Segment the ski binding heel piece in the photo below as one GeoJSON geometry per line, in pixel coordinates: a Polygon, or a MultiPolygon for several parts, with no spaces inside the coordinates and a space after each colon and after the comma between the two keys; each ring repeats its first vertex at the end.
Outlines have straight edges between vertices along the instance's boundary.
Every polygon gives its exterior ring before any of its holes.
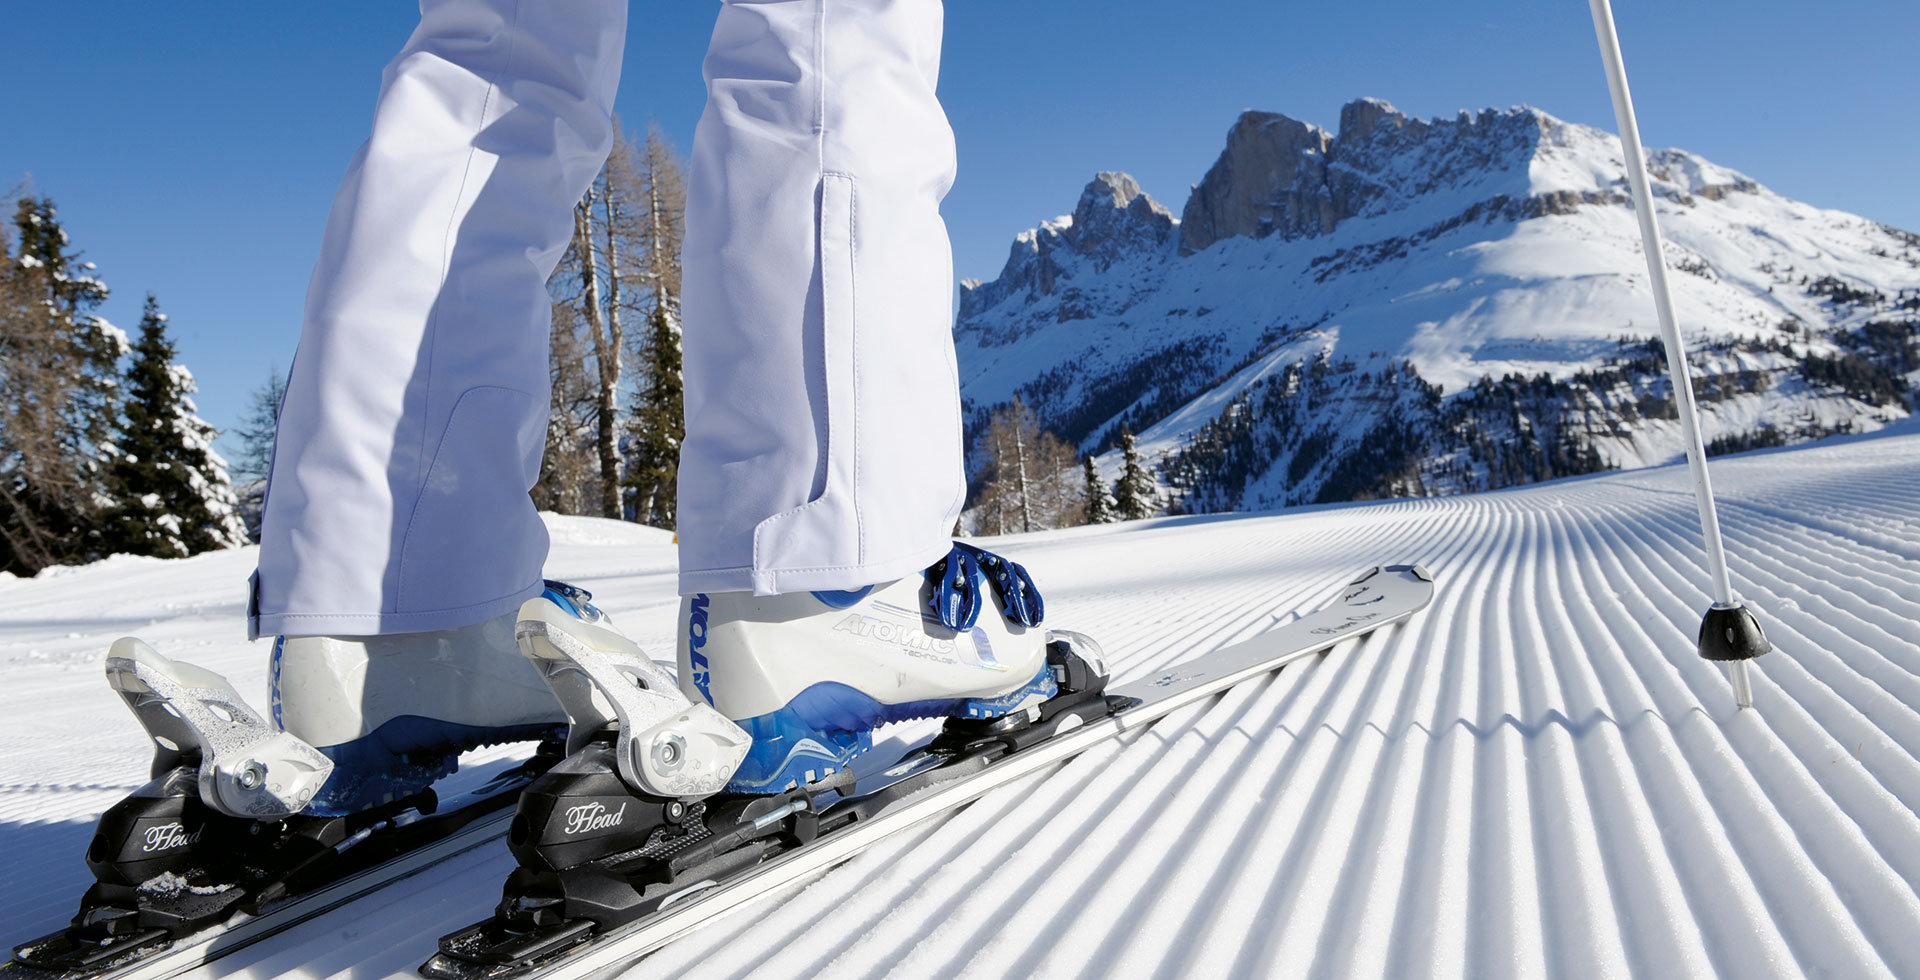
{"type": "Polygon", "coordinates": [[[334,764],[320,752],[294,736],[277,730],[251,709],[223,676],[208,670],[166,658],[135,637],[118,639],[109,650],[105,669],[111,686],[121,695],[156,745],[152,774],[155,779],[198,756],[198,790],[201,801],[229,816],[272,821],[303,811],[331,773],[334,764]]]}
{"type": "Polygon", "coordinates": [[[748,734],[708,704],[690,701],[670,674],[650,660],[632,641],[608,627],[581,619],[551,601],[539,597],[523,605],[515,632],[523,652],[538,668],[571,720],[567,750],[570,756],[582,750],[596,734],[617,727],[615,758],[620,779],[632,790],[657,797],[699,799],[722,791],[752,745],[748,734]]]}

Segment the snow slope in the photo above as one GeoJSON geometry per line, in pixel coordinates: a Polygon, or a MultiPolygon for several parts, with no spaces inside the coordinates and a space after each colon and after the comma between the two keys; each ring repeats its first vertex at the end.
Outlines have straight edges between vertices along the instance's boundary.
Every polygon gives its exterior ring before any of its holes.
{"type": "MultiPolygon", "coordinates": [[[[1371,559],[1426,561],[1439,575],[1435,604],[1407,625],[1242,687],[882,846],[753,911],[672,946],[644,962],[644,976],[1238,976],[1438,977],[1653,976],[1920,976],[1920,541],[1920,432],[1906,431],[1715,461],[1737,588],[1760,610],[1779,650],[1755,664],[1756,711],[1735,714],[1720,671],[1694,657],[1691,638],[1707,600],[1686,471],[1668,466],[1484,494],[1060,531],[1000,541],[1046,585],[1053,620],[1100,634],[1125,679],[1270,626],[1286,609],[1321,601],[1371,559]]],[[[120,560],[39,579],[0,581],[0,841],[12,885],[0,894],[0,933],[15,941],[62,924],[87,877],[80,860],[90,816],[144,779],[147,752],[133,720],[99,680],[100,652],[124,631],[230,674],[244,692],[263,696],[265,645],[240,642],[242,582],[253,556],[244,551],[175,562],[120,560]]],[[[410,972],[441,933],[486,914],[510,863],[503,850],[446,863],[404,890],[339,911],[223,963],[219,975],[369,977],[410,972]]],[[[587,584],[649,648],[665,652],[673,620],[673,553],[663,534],[595,521],[558,519],[552,572],[587,584]]]]}

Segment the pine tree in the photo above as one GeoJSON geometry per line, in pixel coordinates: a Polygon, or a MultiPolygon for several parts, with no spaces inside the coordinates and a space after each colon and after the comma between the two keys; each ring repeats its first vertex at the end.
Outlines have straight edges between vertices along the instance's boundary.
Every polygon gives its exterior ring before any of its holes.
{"type": "Polygon", "coordinates": [[[1084,488],[1086,524],[1113,523],[1116,519],[1114,503],[1098,473],[1094,457],[1090,454],[1084,457],[1084,488]]]}
{"type": "Polygon", "coordinates": [[[677,526],[677,470],[680,446],[684,436],[683,362],[680,319],[681,254],[685,231],[686,166],[657,123],[631,157],[635,182],[629,212],[634,226],[632,261],[638,286],[633,297],[649,323],[629,352],[639,392],[625,447],[633,520],[672,530],[677,526]]]}
{"type": "Polygon", "coordinates": [[[128,350],[124,334],[93,312],[109,295],[106,287],[70,243],[50,200],[27,197],[17,203],[11,235],[0,235],[0,569],[28,576],[51,564],[83,561],[100,552],[93,519],[102,502],[101,460],[111,452],[111,409],[117,386],[116,361],[128,350]]]}
{"type": "Polygon", "coordinates": [[[677,527],[677,465],[684,429],[681,332],[676,311],[670,304],[657,305],[651,314],[641,373],[648,383],[639,396],[627,448],[629,482],[635,492],[635,520],[658,527],[672,529],[677,527]]]}
{"type": "Polygon", "coordinates": [[[252,390],[247,414],[235,431],[240,443],[241,456],[231,469],[239,502],[239,510],[249,541],[258,543],[279,420],[287,382],[276,366],[261,387],[252,390]]]}
{"type": "Polygon", "coordinates": [[[167,319],[149,293],[140,325],[140,335],[127,376],[126,397],[119,414],[117,448],[107,468],[106,483],[113,502],[102,520],[107,551],[166,557],[182,557],[245,543],[247,537],[223,460],[211,448],[217,431],[198,417],[190,395],[196,390],[191,374],[174,360],[176,351],[166,335],[167,319]]]}
{"type": "Polygon", "coordinates": [[[280,413],[286,390],[287,378],[276,367],[271,369],[267,381],[251,392],[248,412],[234,431],[240,442],[241,454],[231,469],[237,484],[248,484],[265,480],[269,475],[280,413]]]}
{"type": "Polygon", "coordinates": [[[79,368],[66,409],[85,444],[75,447],[89,457],[111,433],[111,411],[117,391],[116,363],[129,349],[126,335],[94,312],[109,296],[108,288],[94,273],[96,267],[77,252],[68,252],[69,237],[58,223],[53,201],[45,198],[25,198],[18,203],[16,218],[22,264],[35,264],[44,272],[48,298],[79,368]]]}
{"type": "Polygon", "coordinates": [[[1153,516],[1158,512],[1159,506],[1156,483],[1144,464],[1136,445],[1136,438],[1130,430],[1122,429],[1121,446],[1123,453],[1123,472],[1115,486],[1114,495],[1116,509],[1120,520],[1137,520],[1153,516]]]}

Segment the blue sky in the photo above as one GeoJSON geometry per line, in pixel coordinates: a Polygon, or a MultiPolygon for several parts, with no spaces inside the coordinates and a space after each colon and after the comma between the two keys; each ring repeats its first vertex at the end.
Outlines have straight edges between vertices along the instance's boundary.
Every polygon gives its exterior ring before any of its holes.
{"type": "MultiPolygon", "coordinates": [[[[0,191],[31,174],[28,191],[53,197],[72,236],[115,291],[106,315],[131,329],[145,291],[157,293],[175,328],[182,359],[200,378],[202,414],[223,428],[239,419],[249,390],[290,359],[326,209],[348,158],[366,134],[381,68],[409,35],[417,8],[404,0],[334,0],[312,4],[100,0],[90,3],[11,4],[5,14],[7,99],[0,100],[0,191]]],[[[1376,95],[1419,117],[1526,102],[1573,121],[1614,128],[1587,8],[1580,0],[1480,0],[1474,2],[1231,0],[1179,3],[1162,0],[951,0],[942,90],[958,139],[961,175],[946,205],[959,277],[993,278],[1015,233],[1071,208],[1081,188],[1099,169],[1127,170],[1175,213],[1220,150],[1227,127],[1243,108],[1277,111],[1332,128],[1345,101],[1376,95]]],[[[1793,197],[1920,231],[1920,191],[1912,177],[1920,146],[1912,52],[1920,33],[1920,4],[1835,0],[1815,6],[1782,0],[1620,0],[1615,7],[1646,143],[1689,148],[1793,197]]],[[[685,147],[702,104],[699,64],[717,5],[707,0],[634,0],[619,110],[631,126],[656,119],[685,147]]]]}

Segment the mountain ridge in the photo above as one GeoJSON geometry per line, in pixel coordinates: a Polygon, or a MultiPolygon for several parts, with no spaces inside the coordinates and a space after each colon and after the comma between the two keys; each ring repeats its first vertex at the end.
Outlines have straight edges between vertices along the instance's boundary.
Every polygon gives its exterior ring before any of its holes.
{"type": "MultiPolygon", "coordinates": [[[[998,278],[964,283],[955,334],[971,428],[1018,395],[1047,426],[1087,452],[1105,452],[1124,426],[1165,463],[1176,508],[1243,509],[1369,496],[1451,493],[1671,460],[1681,451],[1652,310],[1619,144],[1610,134],[1525,106],[1417,121],[1375,98],[1346,105],[1337,133],[1275,113],[1243,112],[1229,129],[1225,149],[1183,205],[1179,221],[1123,174],[1105,171],[1086,187],[1073,213],[1019,235],[998,278]]],[[[1920,373],[1920,237],[1860,217],[1784,199],[1745,175],[1680,149],[1647,153],[1681,318],[1707,403],[1706,435],[1722,449],[1790,443],[1842,431],[1866,431],[1912,413],[1920,373]]]]}

